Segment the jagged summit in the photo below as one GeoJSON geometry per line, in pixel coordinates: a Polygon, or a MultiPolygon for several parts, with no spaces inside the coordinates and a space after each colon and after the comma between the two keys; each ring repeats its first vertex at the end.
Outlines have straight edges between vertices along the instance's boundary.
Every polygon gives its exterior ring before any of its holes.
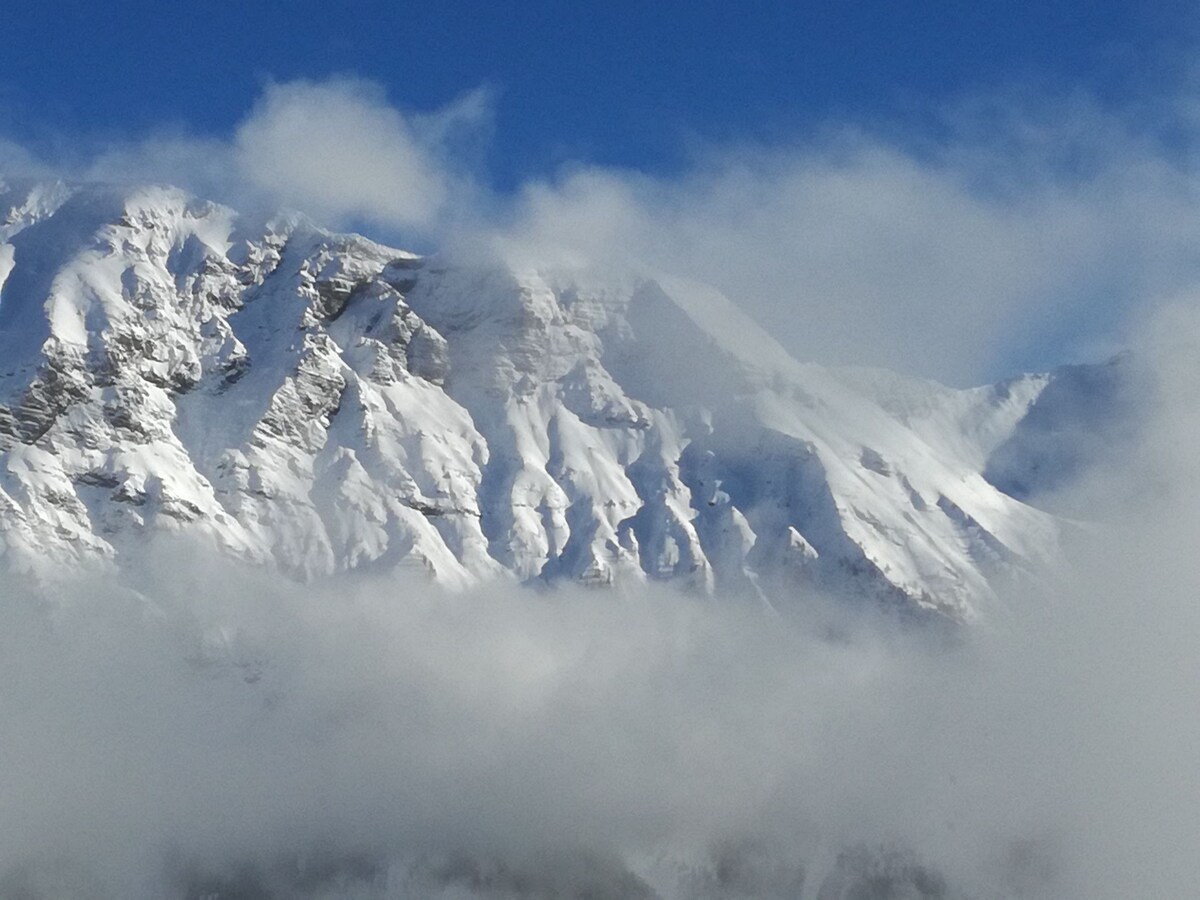
{"type": "Polygon", "coordinates": [[[0,547],[7,566],[117,565],[157,530],[189,534],[234,555],[306,578],[348,570],[415,566],[450,586],[498,577],[582,580],[681,579],[702,589],[748,592],[785,605],[813,586],[963,617],[992,601],[995,579],[1033,570],[1056,545],[1056,521],[994,488],[982,475],[1049,381],[1040,375],[965,392],[867,370],[829,370],[799,363],[710,288],[673,280],[443,265],[354,236],[328,233],[295,216],[257,225],[177,189],[29,184],[0,187],[0,547]]]}

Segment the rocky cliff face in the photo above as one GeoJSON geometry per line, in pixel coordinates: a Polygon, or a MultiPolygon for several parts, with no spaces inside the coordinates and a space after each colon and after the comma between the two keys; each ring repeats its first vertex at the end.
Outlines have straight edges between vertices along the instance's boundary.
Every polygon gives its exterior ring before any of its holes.
{"type": "Polygon", "coordinates": [[[797,363],[711,289],[672,281],[590,274],[446,266],[354,236],[331,234],[294,217],[256,226],[230,210],[170,189],[44,185],[11,185],[0,192],[0,545],[7,566],[38,570],[64,565],[118,565],[157,531],[180,533],[303,579],[348,570],[414,567],[451,586],[500,577],[610,582],[670,579],[789,604],[814,587],[963,618],[993,602],[996,580],[1031,572],[1056,545],[1055,521],[994,488],[983,476],[993,450],[1007,442],[1048,381],[1037,375],[967,392],[869,371],[834,371],[797,363]]]}

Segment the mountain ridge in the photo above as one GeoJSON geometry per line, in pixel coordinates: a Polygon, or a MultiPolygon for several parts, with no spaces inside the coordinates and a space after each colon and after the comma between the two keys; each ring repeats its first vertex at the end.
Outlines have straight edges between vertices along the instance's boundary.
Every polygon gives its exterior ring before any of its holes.
{"type": "Polygon", "coordinates": [[[0,189],[0,539],[4,564],[42,572],[63,564],[117,566],[151,533],[174,532],[300,578],[413,565],[449,587],[505,578],[607,583],[662,579],[749,595],[783,607],[810,590],[865,598],[909,611],[967,619],[996,602],[998,585],[1035,574],[1056,553],[1056,519],[1002,492],[984,477],[994,450],[1008,442],[1053,377],[1035,374],[967,392],[870,370],[828,369],[796,361],[715,290],[674,278],[450,264],[319,228],[298,215],[257,223],[175,188],[37,184],[0,189]]]}

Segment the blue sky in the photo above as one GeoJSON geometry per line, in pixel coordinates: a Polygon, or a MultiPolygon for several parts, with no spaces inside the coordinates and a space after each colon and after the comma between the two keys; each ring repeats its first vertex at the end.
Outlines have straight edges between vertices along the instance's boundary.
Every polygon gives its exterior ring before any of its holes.
{"type": "Polygon", "coordinates": [[[1147,313],[1200,286],[1200,68],[1200,5],[1195,2],[1005,2],[607,3],[459,0],[420,3],[126,2],[10,3],[0,33],[0,167],[56,171],[76,177],[173,182],[244,209],[293,205],[325,223],[422,251],[468,245],[533,263],[629,264],[712,283],[736,301],[802,360],[883,366],[964,385],[1068,361],[1101,359],[1125,344],[1147,313]]]}
{"type": "Polygon", "coordinates": [[[431,110],[480,85],[497,91],[495,127],[487,158],[488,176],[502,190],[567,160],[628,166],[656,173],[679,168],[696,140],[784,140],[833,118],[917,125],[930,105],[1018,80],[1058,91],[1081,87],[1107,99],[1123,101],[1160,92],[1180,76],[1200,20],[1194,3],[1060,0],[1024,4],[991,0],[717,3],[710,0],[600,3],[493,0],[407,3],[399,2],[93,2],[6,3],[0,46],[0,110],[13,137],[44,143],[84,132],[98,138],[175,124],[203,133],[229,134],[266,81],[350,74],[375,80],[402,107],[431,110]]]}

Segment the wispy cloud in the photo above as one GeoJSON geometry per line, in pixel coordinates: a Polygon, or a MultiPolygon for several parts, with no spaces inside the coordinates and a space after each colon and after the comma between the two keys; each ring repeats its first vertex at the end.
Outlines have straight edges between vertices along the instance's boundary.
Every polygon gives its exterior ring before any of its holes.
{"type": "Polygon", "coordinates": [[[456,174],[450,167],[447,139],[457,130],[478,127],[489,115],[484,94],[472,95],[432,116],[406,116],[387,102],[381,91],[368,83],[342,80],[321,83],[297,82],[269,86],[248,118],[239,126],[234,141],[234,160],[240,172],[254,185],[292,205],[322,218],[342,219],[356,217],[396,226],[427,226],[436,221],[453,189],[456,174]]]}
{"type": "Polygon", "coordinates": [[[60,141],[63,150],[44,160],[15,143],[0,144],[0,165],[9,173],[121,182],[161,181],[181,185],[202,195],[254,212],[288,206],[333,227],[358,226],[423,237],[444,229],[462,208],[479,209],[486,204],[478,198],[473,167],[491,126],[492,94],[484,88],[468,92],[441,109],[410,113],[391,104],[378,84],[346,77],[318,81],[270,82],[229,137],[196,135],[180,127],[163,128],[140,138],[60,141]]]}
{"type": "Polygon", "coordinates": [[[441,231],[448,242],[471,239],[523,263],[615,265],[667,270],[719,284],[801,356],[885,364],[966,380],[1040,333],[1071,330],[1100,315],[1102,338],[1131,316],[1149,426],[1129,459],[1078,487],[1080,509],[1107,528],[1085,530],[1053,596],[1011,598],[1020,615],[981,627],[951,648],[847,624],[838,643],[725,602],[656,592],[620,597],[530,595],[496,588],[475,596],[440,597],[423,583],[396,579],[300,587],[163,551],[154,566],[117,582],[22,590],[9,577],[0,609],[0,894],[148,897],[211,893],[313,897],[616,896],[783,896],[826,876],[845,847],[907,848],[949,883],[977,896],[1078,897],[1184,896],[1197,882],[1197,671],[1197,423],[1196,184],[1191,164],[1116,115],[1073,101],[1054,117],[1019,105],[986,121],[966,112],[947,138],[921,144],[841,128],[798,148],[727,148],[703,154],[692,170],[672,179],[579,165],[521,190],[512,202],[482,193],[448,146],[487,127],[484,97],[425,117],[398,112],[372,87],[342,81],[271,86],[229,140],[161,135],[91,156],[72,170],[118,178],[155,177],[314,208],[326,216],[441,231]],[[464,195],[480,205],[471,216],[447,211],[464,195]]]}
{"type": "MultiPolygon", "coordinates": [[[[905,130],[836,123],[791,145],[704,147],[679,174],[660,175],[574,163],[501,196],[491,190],[480,160],[492,125],[494,98],[488,91],[472,92],[440,111],[404,112],[368,81],[344,79],[271,83],[228,139],[165,132],[56,162],[76,177],[173,181],[245,209],[289,204],[335,227],[372,227],[391,239],[447,248],[488,248],[520,263],[640,267],[710,282],[743,306],[801,359],[882,366],[962,384],[1000,377],[1016,366],[1047,366],[1067,357],[1098,357],[1124,340],[1132,317],[1197,283],[1200,180],[1179,136],[1197,134],[1187,88],[1147,110],[1110,110],[1083,96],[1045,98],[1013,92],[977,96],[931,118],[931,127],[905,130]]],[[[9,168],[34,165],[28,153],[9,146],[9,168]]]]}
{"type": "Polygon", "coordinates": [[[515,256],[632,260],[715,284],[747,309],[800,358],[890,367],[962,383],[999,376],[1007,365],[1054,363],[1054,355],[1094,356],[1106,341],[1120,340],[1130,314],[1197,280],[1196,173],[1186,159],[1139,133],[1121,117],[1079,99],[1054,106],[1057,115],[1013,104],[958,111],[942,122],[949,136],[915,141],[839,127],[796,148],[722,148],[703,154],[692,170],[672,179],[584,167],[524,188],[506,244],[515,256]]]}
{"type": "Polygon", "coordinates": [[[58,585],[54,602],[9,583],[0,613],[0,714],[6,733],[0,770],[0,891],[64,889],[96,897],[189,897],[206,890],[308,897],[730,896],[782,898],[860,864],[877,885],[887,872],[972,896],[1085,897],[1178,896],[1200,876],[1194,854],[1198,685],[1193,643],[1200,623],[1191,550],[1200,536],[1192,458],[1176,440],[1195,380],[1192,345],[1160,355],[1179,322],[1156,329],[1146,344],[1159,350],[1146,402],[1159,413],[1134,466],[1120,473],[1131,490],[1091,493],[1090,510],[1109,524],[1082,534],[1054,595],[1011,597],[1019,616],[979,626],[953,645],[847,618],[828,641],[798,621],[781,621],[722,597],[698,599],[654,589],[599,599],[592,593],[537,594],[495,586],[475,594],[446,596],[413,579],[364,580],[300,587],[165,548],[124,582],[58,585]]]}

